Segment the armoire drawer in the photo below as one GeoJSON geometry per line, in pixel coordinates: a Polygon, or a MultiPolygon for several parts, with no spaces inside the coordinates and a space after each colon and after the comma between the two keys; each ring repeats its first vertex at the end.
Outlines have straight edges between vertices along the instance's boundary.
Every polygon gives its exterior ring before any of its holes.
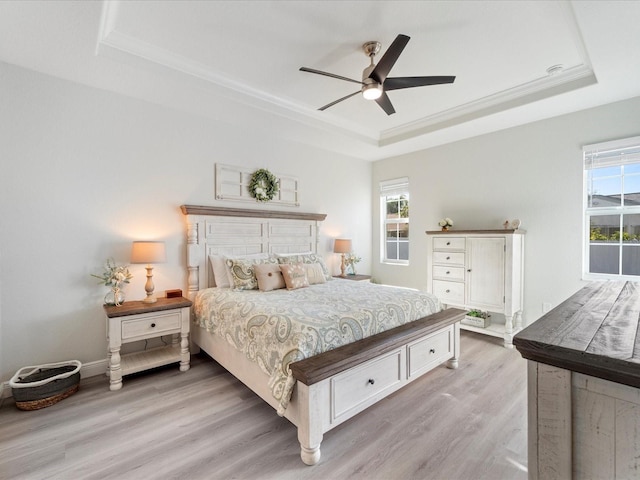
{"type": "Polygon", "coordinates": [[[464,266],[465,262],[465,252],[448,252],[434,251],[433,254],[433,264],[455,265],[459,265],[464,266]]]}
{"type": "Polygon", "coordinates": [[[446,237],[435,237],[433,240],[433,249],[436,250],[445,251],[449,250],[456,251],[465,251],[466,241],[465,237],[446,237]]]}
{"type": "Polygon", "coordinates": [[[456,304],[460,305],[464,304],[465,294],[465,287],[464,283],[460,282],[437,280],[433,280],[433,294],[445,304],[456,304]]]}
{"type": "Polygon", "coordinates": [[[460,281],[464,281],[465,277],[465,271],[464,267],[443,266],[437,265],[433,265],[433,278],[438,279],[460,281]]]}

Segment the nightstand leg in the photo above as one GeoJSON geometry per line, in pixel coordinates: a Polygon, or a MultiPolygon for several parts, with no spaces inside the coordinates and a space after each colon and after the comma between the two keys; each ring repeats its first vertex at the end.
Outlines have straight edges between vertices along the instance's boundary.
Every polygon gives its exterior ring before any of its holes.
{"type": "Polygon", "coordinates": [[[122,388],[122,375],[120,349],[118,348],[114,349],[110,349],[110,362],[109,366],[110,378],[110,391],[118,390],[122,388]]]}
{"type": "Polygon", "coordinates": [[[181,335],[181,354],[180,371],[185,371],[189,370],[190,366],[190,358],[188,337],[188,333],[183,332],[181,335]]]}

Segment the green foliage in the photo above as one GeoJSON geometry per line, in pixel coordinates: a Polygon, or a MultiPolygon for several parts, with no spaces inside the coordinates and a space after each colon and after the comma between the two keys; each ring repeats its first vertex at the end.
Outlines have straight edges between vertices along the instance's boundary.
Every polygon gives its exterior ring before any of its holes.
{"type": "Polygon", "coordinates": [[[272,200],[279,190],[279,185],[277,177],[268,170],[266,169],[260,169],[253,173],[248,187],[251,197],[261,202],[266,202],[272,200]]]}
{"type": "MultiPolygon", "coordinates": [[[[590,232],[590,241],[611,241],[620,242],[620,231],[621,230],[617,229],[609,235],[603,233],[601,227],[591,227],[590,232]]],[[[623,232],[622,237],[622,242],[627,242],[640,241],[640,235],[634,235],[627,232],[623,232]]]]}
{"type": "Polygon", "coordinates": [[[482,312],[481,310],[475,309],[471,309],[466,315],[470,317],[482,318],[485,319],[489,317],[490,316],[488,312],[482,312]]]}

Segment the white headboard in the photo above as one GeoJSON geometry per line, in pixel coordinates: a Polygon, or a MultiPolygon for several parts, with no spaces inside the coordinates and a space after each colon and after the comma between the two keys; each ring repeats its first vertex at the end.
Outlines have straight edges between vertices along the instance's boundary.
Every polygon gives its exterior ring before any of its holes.
{"type": "Polygon", "coordinates": [[[213,285],[211,268],[208,259],[209,255],[219,254],[226,255],[239,255],[259,253],[288,253],[317,252],[319,237],[319,224],[326,218],[326,214],[315,214],[295,212],[270,211],[187,205],[182,205],[181,209],[187,220],[187,244],[188,298],[193,299],[197,291],[213,285]]]}

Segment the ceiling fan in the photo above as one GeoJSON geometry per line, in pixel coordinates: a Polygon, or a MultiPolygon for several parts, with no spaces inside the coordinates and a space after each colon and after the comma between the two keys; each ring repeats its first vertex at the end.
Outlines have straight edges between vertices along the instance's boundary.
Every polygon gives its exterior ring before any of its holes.
{"type": "Polygon", "coordinates": [[[364,43],[362,47],[365,53],[370,59],[370,65],[364,69],[361,81],[334,74],[301,66],[300,71],[322,75],[363,85],[361,89],[355,92],[334,101],[318,109],[322,111],[359,93],[366,99],[375,100],[382,109],[389,115],[394,114],[395,110],[386,92],[388,91],[423,86],[453,83],[456,77],[452,76],[391,77],[387,76],[410,39],[407,35],[399,34],[376,65],[373,58],[380,51],[381,45],[377,40],[364,43]]]}

